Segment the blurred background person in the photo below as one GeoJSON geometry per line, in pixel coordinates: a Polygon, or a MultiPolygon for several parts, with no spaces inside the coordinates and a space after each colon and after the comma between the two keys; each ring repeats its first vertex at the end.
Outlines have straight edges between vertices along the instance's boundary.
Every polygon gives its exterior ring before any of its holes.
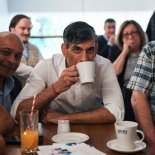
{"type": "Polygon", "coordinates": [[[9,31],[13,32],[19,35],[24,44],[24,49],[23,54],[21,59],[21,63],[15,73],[15,76],[20,79],[21,83],[22,81],[22,86],[24,86],[26,81],[30,74],[33,68],[39,61],[43,59],[43,57],[38,48],[33,44],[29,42],[29,40],[31,33],[32,24],[30,19],[31,18],[25,15],[19,14],[15,16],[14,16],[11,21],[9,27],[9,31]]]}
{"type": "Polygon", "coordinates": [[[42,58],[43,60],[43,57],[38,48],[33,44],[28,41],[30,37],[31,34],[30,34],[32,26],[32,24],[30,19],[31,18],[25,15],[19,14],[15,16],[14,16],[11,21],[9,27],[9,31],[13,32],[19,35],[24,44],[24,48],[23,55],[21,61],[21,63],[23,63],[29,66],[30,66],[34,67],[42,58]]]}
{"type": "Polygon", "coordinates": [[[105,20],[104,27],[104,34],[102,35],[98,35],[98,49],[97,54],[98,54],[108,59],[112,62],[115,60],[118,55],[118,51],[119,51],[116,45],[115,44],[115,37],[116,23],[114,19],[109,18],[105,20]]]}
{"type": "Polygon", "coordinates": [[[124,100],[125,108],[125,115],[124,120],[128,120],[133,121],[135,120],[134,113],[131,104],[131,91],[129,91],[126,87],[133,72],[137,62],[138,58],[143,46],[145,45],[146,41],[145,34],[141,27],[136,21],[132,20],[127,20],[122,23],[119,29],[118,35],[117,38],[117,45],[120,51],[121,51],[120,54],[113,64],[114,69],[118,78],[119,83],[122,90],[124,100]]]}

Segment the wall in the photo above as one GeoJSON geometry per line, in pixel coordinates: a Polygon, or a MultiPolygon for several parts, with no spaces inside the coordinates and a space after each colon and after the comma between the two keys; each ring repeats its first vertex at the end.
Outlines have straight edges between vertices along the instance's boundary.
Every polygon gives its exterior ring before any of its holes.
{"type": "Polygon", "coordinates": [[[4,31],[8,30],[8,12],[7,1],[5,0],[0,0],[0,31],[4,31]]]}
{"type": "Polygon", "coordinates": [[[98,12],[103,11],[143,11],[154,10],[155,2],[155,0],[149,0],[149,2],[146,0],[101,0],[7,0],[8,2],[8,6],[9,12],[80,12],[86,12],[91,11],[89,12],[96,11],[98,12]]]}

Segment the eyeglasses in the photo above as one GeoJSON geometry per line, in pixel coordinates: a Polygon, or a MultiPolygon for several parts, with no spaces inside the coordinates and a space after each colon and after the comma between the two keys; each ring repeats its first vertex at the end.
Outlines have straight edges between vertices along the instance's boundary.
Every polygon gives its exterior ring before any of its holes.
{"type": "Polygon", "coordinates": [[[139,32],[137,31],[133,31],[129,33],[129,32],[123,34],[123,37],[126,39],[128,39],[130,35],[133,37],[134,37],[138,36],[139,32]]]}

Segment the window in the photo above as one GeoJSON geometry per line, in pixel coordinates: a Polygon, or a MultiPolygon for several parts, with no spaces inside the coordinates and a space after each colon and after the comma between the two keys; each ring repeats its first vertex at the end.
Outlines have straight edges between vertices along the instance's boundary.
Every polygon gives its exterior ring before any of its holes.
{"type": "MultiPolygon", "coordinates": [[[[122,22],[126,20],[131,19],[136,20],[142,27],[145,32],[148,23],[153,11],[141,11],[133,12],[135,11],[130,12],[126,11],[127,12],[80,12],[74,13],[76,12],[72,12],[64,13],[66,12],[56,13],[36,13],[38,14],[32,13],[24,13],[29,16],[30,16],[32,21],[33,27],[31,33],[32,36],[34,37],[29,40],[33,43],[37,46],[38,46],[44,57],[45,58],[49,58],[55,53],[61,53],[61,43],[63,42],[62,37],[63,31],[66,26],[72,22],[77,21],[84,21],[88,23],[94,27],[97,34],[103,34],[103,28],[105,19],[110,18],[114,18],[116,21],[116,34],[122,22]]],[[[12,14],[11,17],[13,16],[12,14]]]]}

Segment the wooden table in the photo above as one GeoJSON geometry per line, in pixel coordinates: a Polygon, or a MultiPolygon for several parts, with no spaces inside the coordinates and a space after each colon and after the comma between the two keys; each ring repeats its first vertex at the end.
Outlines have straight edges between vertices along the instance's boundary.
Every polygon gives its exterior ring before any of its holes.
{"type": "MultiPolygon", "coordinates": [[[[90,138],[87,143],[94,146],[95,147],[99,150],[110,155],[121,155],[121,153],[116,152],[109,149],[106,145],[106,143],[110,140],[115,139],[116,137],[113,124],[109,124],[91,125],[81,125],[77,124],[79,125],[71,125],[71,131],[74,132],[78,132],[87,134],[90,138]]],[[[52,125],[43,125],[43,144],[41,145],[48,145],[52,144],[52,142],[51,137],[55,135],[57,131],[57,125],[52,125]]],[[[21,154],[20,145],[9,144],[7,146],[5,155],[24,155],[26,154],[22,153],[21,154]]],[[[134,153],[134,155],[149,155],[148,150],[146,149],[137,153],[134,153]]],[[[16,127],[14,132],[11,134],[15,135],[19,135],[19,127],[16,127]]]]}

